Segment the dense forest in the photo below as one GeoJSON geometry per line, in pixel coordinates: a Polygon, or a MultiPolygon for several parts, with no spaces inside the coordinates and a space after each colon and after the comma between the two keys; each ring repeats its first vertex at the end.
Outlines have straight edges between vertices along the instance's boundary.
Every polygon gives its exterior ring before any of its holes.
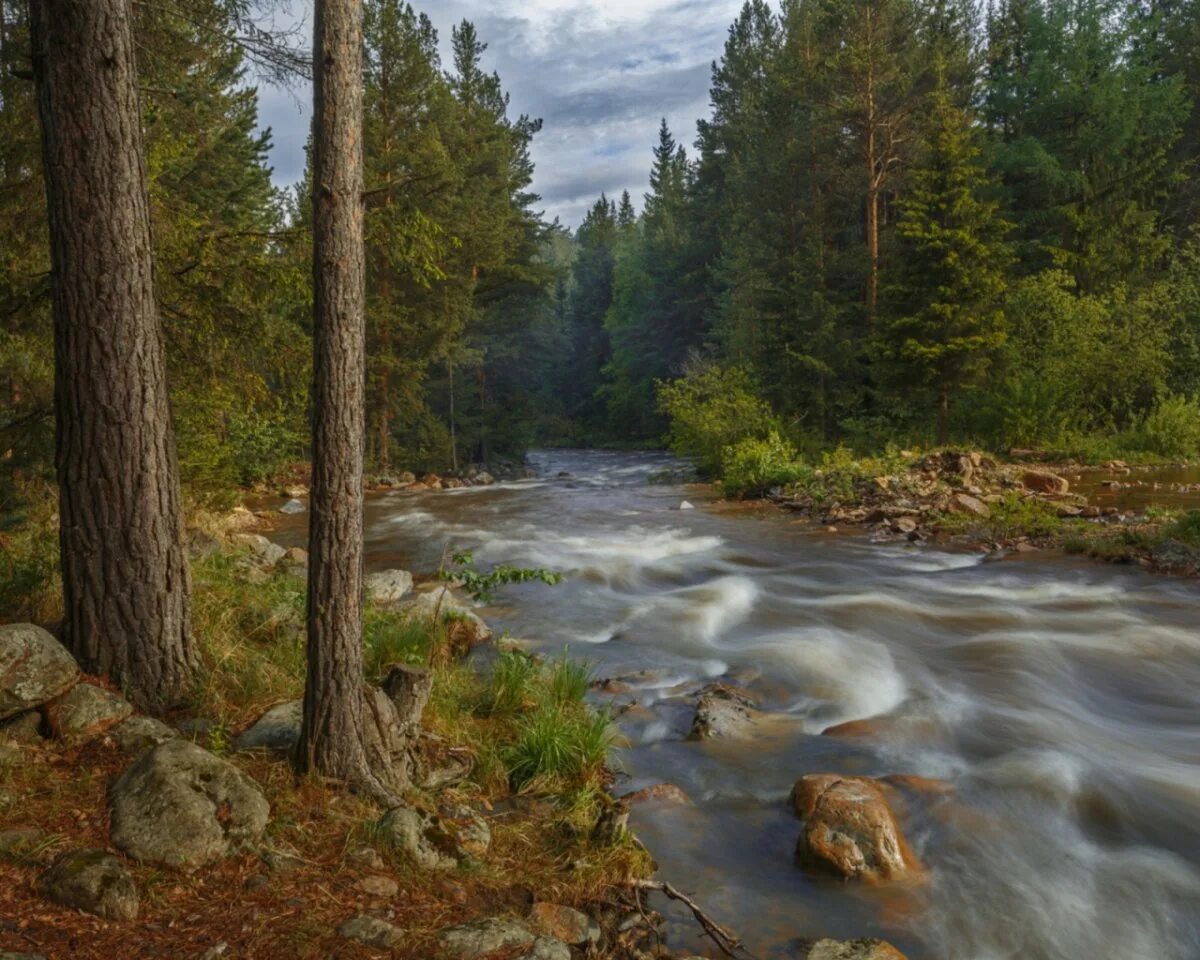
{"type": "MultiPolygon", "coordinates": [[[[685,422],[721,419],[712,404],[726,404],[742,427],[715,431],[717,446],[751,435],[785,458],[843,443],[861,451],[958,439],[985,444],[1186,457],[1200,448],[1200,240],[1196,239],[1200,38],[1187,4],[1080,0],[1006,0],[982,11],[966,0],[789,0],[779,8],[747,2],[712,70],[711,106],[690,152],[663,122],[643,203],[601,196],[573,232],[539,212],[529,148],[541,121],[512,113],[499,77],[481,67],[486,45],[468,21],[454,28],[448,65],[430,20],[399,0],[371,0],[365,11],[365,170],[367,210],[368,462],[372,469],[460,469],[539,444],[662,443],[703,453],[685,422]]],[[[137,5],[138,58],[159,294],[184,485],[200,491],[256,481],[306,454],[310,364],[309,178],[288,192],[271,187],[270,134],[257,131],[255,78],[294,84],[306,67],[284,39],[256,32],[242,3],[207,0],[182,7],[137,5]]],[[[53,433],[48,250],[24,4],[4,1],[0,51],[0,317],[0,378],[7,397],[0,428],[11,463],[48,465],[53,433]]]]}

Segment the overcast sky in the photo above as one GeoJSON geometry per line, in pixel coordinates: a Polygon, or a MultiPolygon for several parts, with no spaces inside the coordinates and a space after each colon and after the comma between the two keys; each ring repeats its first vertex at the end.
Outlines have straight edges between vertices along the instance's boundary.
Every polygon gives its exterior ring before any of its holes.
{"type": "MultiPolygon", "coordinates": [[[[558,216],[572,228],[602,190],[615,197],[628,188],[640,208],[660,118],[665,115],[677,138],[691,150],[697,119],[706,115],[711,62],[720,55],[728,28],[742,0],[441,0],[414,4],[429,15],[438,29],[445,62],[449,62],[450,27],[465,18],[474,21],[482,40],[489,44],[484,66],[498,71],[505,89],[511,93],[511,115],[526,113],[544,120],[543,131],[534,140],[535,182],[548,217],[558,216]]],[[[290,185],[302,174],[310,104],[309,90],[287,91],[265,87],[261,89],[261,122],[273,129],[275,145],[271,157],[277,184],[290,185]]],[[[293,12],[301,16],[310,3],[294,0],[293,12]]]]}

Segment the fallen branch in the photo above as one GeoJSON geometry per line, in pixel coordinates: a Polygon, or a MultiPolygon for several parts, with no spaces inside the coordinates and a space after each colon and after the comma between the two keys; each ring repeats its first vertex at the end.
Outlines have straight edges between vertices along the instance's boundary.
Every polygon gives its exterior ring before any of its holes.
{"type": "Polygon", "coordinates": [[[742,946],[741,941],[729,930],[708,916],[694,900],[665,881],[642,879],[628,880],[628,885],[638,890],[651,890],[659,892],[672,899],[679,901],[689,908],[695,918],[722,951],[731,957],[737,957],[737,952],[742,946]]]}

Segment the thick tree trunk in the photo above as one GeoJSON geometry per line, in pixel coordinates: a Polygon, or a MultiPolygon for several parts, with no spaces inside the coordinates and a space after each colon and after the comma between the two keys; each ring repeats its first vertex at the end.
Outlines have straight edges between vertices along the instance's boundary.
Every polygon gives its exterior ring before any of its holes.
{"type": "Polygon", "coordinates": [[[367,748],[372,726],[386,728],[389,718],[376,717],[364,681],[362,651],[363,490],[365,361],[362,117],[362,0],[318,0],[315,8],[313,202],[314,261],[314,386],[313,457],[309,546],[307,674],[301,735],[295,759],[299,769],[335,777],[386,802],[394,787],[387,755],[367,748]]]}
{"type": "Polygon", "coordinates": [[[198,661],[188,626],[189,582],[183,543],[177,459],[170,418],[162,334],[155,300],[151,237],[129,0],[31,0],[31,25],[51,241],[56,369],[57,467],[59,480],[65,641],[88,671],[111,677],[139,707],[158,710],[188,696],[198,661]]]}

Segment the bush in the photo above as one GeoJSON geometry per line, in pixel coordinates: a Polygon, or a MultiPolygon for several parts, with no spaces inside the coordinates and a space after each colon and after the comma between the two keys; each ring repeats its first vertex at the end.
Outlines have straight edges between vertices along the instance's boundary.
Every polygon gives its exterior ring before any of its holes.
{"type": "Polygon", "coordinates": [[[1168,394],[1158,400],[1154,406],[1128,433],[1125,443],[1130,448],[1169,458],[1194,458],[1200,450],[1200,402],[1190,397],[1168,394]]]}
{"type": "Polygon", "coordinates": [[[519,790],[536,781],[584,781],[598,774],[610,750],[620,739],[607,713],[569,708],[546,701],[520,725],[515,743],[504,754],[513,788],[519,790]]]}
{"type": "Polygon", "coordinates": [[[694,370],[682,379],[657,384],[658,409],[669,418],[668,442],[673,452],[695,458],[697,467],[704,475],[715,476],[721,472],[724,451],[744,439],[766,437],[778,426],[769,405],[757,396],[749,372],[743,367],[723,367],[711,365],[694,370]]]}
{"type": "Polygon", "coordinates": [[[765,439],[747,437],[726,448],[722,453],[721,486],[724,494],[737,496],[760,495],[775,487],[780,487],[794,482],[800,475],[802,468],[794,448],[775,431],[771,430],[765,439]]]}

